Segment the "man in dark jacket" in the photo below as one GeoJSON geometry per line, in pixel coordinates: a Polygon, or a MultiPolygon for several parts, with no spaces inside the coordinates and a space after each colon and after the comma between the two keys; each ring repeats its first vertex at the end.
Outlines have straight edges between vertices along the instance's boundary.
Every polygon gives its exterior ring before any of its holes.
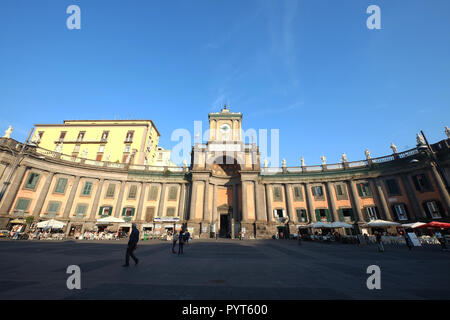
{"type": "Polygon", "coordinates": [[[137,244],[139,240],[139,232],[137,229],[135,224],[133,222],[132,226],[132,230],[129,239],[126,254],[126,263],[122,266],[124,267],[128,267],[129,265],[129,261],[130,255],[135,262],[135,265],[137,265],[139,261],[137,257],[133,253],[136,248],[137,248],[137,244]]]}

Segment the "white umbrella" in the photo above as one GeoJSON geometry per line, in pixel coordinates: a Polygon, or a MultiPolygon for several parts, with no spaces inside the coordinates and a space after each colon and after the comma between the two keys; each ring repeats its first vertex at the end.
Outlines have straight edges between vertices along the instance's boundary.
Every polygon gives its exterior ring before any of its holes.
{"type": "Polygon", "coordinates": [[[323,222],[316,222],[311,225],[312,228],[331,228],[331,224],[323,222]]]}
{"type": "Polygon", "coordinates": [[[59,229],[63,228],[66,224],[62,222],[52,219],[51,220],[43,221],[38,223],[37,226],[39,228],[45,228],[50,227],[54,229],[59,229]]]}
{"type": "Polygon", "coordinates": [[[401,224],[399,223],[389,221],[381,220],[373,220],[361,226],[366,227],[375,227],[386,228],[394,226],[401,226],[401,224]]]}
{"type": "Polygon", "coordinates": [[[331,222],[331,227],[334,228],[352,228],[354,227],[350,224],[349,224],[342,222],[333,222],[332,224],[331,222]]]}
{"type": "Polygon", "coordinates": [[[97,220],[97,224],[102,224],[119,223],[123,223],[126,221],[120,218],[112,217],[106,217],[97,220]]]}
{"type": "Polygon", "coordinates": [[[420,222],[416,222],[414,223],[402,224],[402,227],[407,228],[416,228],[425,224],[427,223],[420,222]]]}

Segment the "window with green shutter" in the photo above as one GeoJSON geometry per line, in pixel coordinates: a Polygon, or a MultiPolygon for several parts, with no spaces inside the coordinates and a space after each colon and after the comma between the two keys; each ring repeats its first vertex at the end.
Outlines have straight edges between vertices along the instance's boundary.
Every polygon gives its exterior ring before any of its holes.
{"type": "Polygon", "coordinates": [[[177,198],[178,188],[176,186],[172,186],[169,188],[169,192],[168,199],[169,201],[173,201],[177,200],[177,198]]]}
{"type": "Polygon", "coordinates": [[[371,190],[369,184],[370,183],[359,183],[357,184],[358,192],[360,197],[370,197],[372,195],[371,190]]]}
{"type": "Polygon", "coordinates": [[[84,216],[86,214],[88,206],[87,204],[78,204],[76,208],[75,214],[78,216],[84,216]]]}
{"type": "Polygon", "coordinates": [[[32,172],[30,172],[25,183],[24,188],[28,189],[35,190],[36,187],[39,180],[40,174],[32,172]]]}
{"type": "Polygon", "coordinates": [[[294,200],[297,201],[303,201],[303,194],[301,186],[295,186],[294,189],[294,200]]]}
{"type": "Polygon", "coordinates": [[[397,179],[389,179],[385,181],[387,188],[388,194],[391,195],[401,195],[400,187],[399,186],[396,180],[397,179]]]}
{"type": "Polygon", "coordinates": [[[325,209],[326,219],[327,217],[327,222],[332,222],[332,219],[331,214],[329,210],[330,209],[325,209]]]}
{"type": "Polygon", "coordinates": [[[135,210],[135,208],[131,207],[125,207],[122,212],[122,216],[129,217],[134,216],[135,210]]]}
{"type": "Polygon", "coordinates": [[[324,199],[323,187],[321,186],[313,186],[312,189],[312,193],[315,199],[324,199]]]}
{"type": "Polygon", "coordinates": [[[113,207],[111,206],[101,206],[99,210],[99,215],[103,217],[109,216],[113,213],[112,212],[113,207]]]}
{"type": "Polygon", "coordinates": [[[54,193],[57,193],[64,194],[65,192],[68,180],[67,178],[59,178],[56,184],[54,191],[54,193]]]}
{"type": "Polygon", "coordinates": [[[128,199],[136,199],[137,193],[137,186],[135,185],[131,185],[129,190],[128,199]]]}
{"type": "Polygon", "coordinates": [[[304,209],[296,209],[297,218],[297,222],[302,223],[306,223],[307,221],[307,217],[306,210],[304,209]]]}
{"type": "Polygon", "coordinates": [[[84,186],[82,190],[82,195],[86,196],[90,195],[92,190],[93,184],[92,182],[85,182],[84,186]]]}
{"type": "Polygon", "coordinates": [[[353,211],[351,208],[340,208],[339,211],[340,220],[343,222],[350,223],[354,222],[353,211]]]}
{"type": "Polygon", "coordinates": [[[336,184],[335,187],[336,196],[337,200],[344,200],[348,199],[347,194],[346,188],[344,184],[338,183],[340,184],[336,184]]]}
{"type": "Polygon", "coordinates": [[[16,203],[14,210],[17,211],[23,211],[25,212],[28,208],[30,204],[31,200],[32,199],[23,198],[19,198],[16,203]]]}
{"type": "Polygon", "coordinates": [[[151,186],[149,193],[149,197],[148,200],[152,201],[156,201],[158,196],[158,186],[153,186],[155,185],[151,186]]]}
{"type": "Polygon", "coordinates": [[[316,219],[318,222],[321,221],[321,216],[320,209],[315,209],[316,219]]]}
{"type": "Polygon", "coordinates": [[[339,217],[341,222],[345,222],[345,218],[344,216],[343,209],[340,208],[339,211],[339,217]]]}

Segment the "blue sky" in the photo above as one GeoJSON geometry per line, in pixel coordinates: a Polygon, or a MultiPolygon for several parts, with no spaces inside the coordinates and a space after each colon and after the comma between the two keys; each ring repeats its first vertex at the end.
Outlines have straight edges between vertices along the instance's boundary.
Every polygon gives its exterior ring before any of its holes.
{"type": "Polygon", "coordinates": [[[320,164],[320,155],[325,155],[328,163],[338,162],[345,151],[350,161],[364,158],[364,148],[369,148],[373,157],[390,153],[389,145],[393,141],[400,150],[415,147],[415,133],[422,129],[432,143],[444,138],[444,126],[450,125],[450,1],[446,0],[379,0],[303,1],[229,0],[155,1],[133,0],[59,0],[48,1],[1,0],[0,6],[0,134],[10,125],[14,126],[13,138],[23,140],[34,123],[60,123],[65,119],[152,119],[161,133],[160,145],[169,149],[176,144],[170,140],[171,132],[179,127],[193,131],[193,120],[203,120],[206,127],[208,112],[219,111],[223,103],[229,103],[232,111],[244,113],[243,128],[280,129],[280,158],[286,158],[288,166],[299,165],[300,156],[304,157],[307,165],[320,164]],[[81,30],[67,30],[66,25],[66,8],[73,3],[81,7],[81,30]],[[375,4],[381,8],[381,30],[370,30],[366,28],[367,6],[375,4]]]}

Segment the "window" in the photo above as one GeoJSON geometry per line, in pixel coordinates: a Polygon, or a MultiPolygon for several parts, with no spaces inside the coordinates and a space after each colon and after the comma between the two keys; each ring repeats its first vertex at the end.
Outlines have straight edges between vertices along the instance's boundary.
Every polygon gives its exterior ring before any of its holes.
{"type": "Polygon", "coordinates": [[[432,188],[425,174],[420,174],[412,177],[415,186],[417,191],[423,192],[432,191],[432,188]]]}
{"type": "Polygon", "coordinates": [[[123,209],[122,216],[129,217],[134,216],[135,208],[129,207],[127,207],[123,209]]]}
{"type": "Polygon", "coordinates": [[[168,207],[166,211],[166,216],[171,217],[171,216],[175,216],[175,208],[173,207],[168,207]]]}
{"type": "Polygon", "coordinates": [[[306,223],[307,221],[307,213],[305,209],[296,209],[297,221],[297,222],[302,223],[306,223]]]}
{"type": "Polygon", "coordinates": [[[297,201],[303,201],[303,194],[302,190],[300,186],[295,186],[294,189],[294,200],[297,201]]]}
{"type": "Polygon", "coordinates": [[[137,191],[137,186],[135,185],[131,185],[129,191],[128,195],[128,199],[136,199],[137,191]]]}
{"type": "Polygon", "coordinates": [[[408,220],[408,216],[406,210],[406,208],[404,204],[396,204],[394,205],[393,206],[394,212],[395,212],[397,220],[402,221],[408,220]]]}
{"type": "Polygon", "coordinates": [[[276,218],[280,218],[284,217],[284,210],[282,209],[274,209],[274,217],[276,218]]]}
{"type": "Polygon", "coordinates": [[[273,199],[274,197],[273,201],[283,201],[282,193],[281,188],[280,186],[274,186],[273,189],[273,199]]]}
{"type": "Polygon", "coordinates": [[[116,185],[111,183],[108,186],[106,193],[105,198],[113,198],[115,193],[115,189],[116,185]]]}
{"type": "Polygon", "coordinates": [[[428,213],[431,217],[433,219],[438,219],[442,217],[441,212],[440,203],[436,201],[427,201],[425,203],[428,213]]]}
{"type": "Polygon", "coordinates": [[[175,186],[171,186],[169,189],[168,199],[169,201],[173,201],[177,200],[178,188],[175,186]]]}
{"type": "Polygon", "coordinates": [[[331,222],[332,220],[330,212],[328,209],[317,209],[315,210],[316,216],[316,220],[322,222],[331,222]]]}
{"type": "Polygon", "coordinates": [[[104,145],[100,145],[99,148],[98,152],[101,153],[105,152],[104,151],[105,146],[104,145]]]}
{"type": "Polygon", "coordinates": [[[132,142],[133,137],[134,133],[134,131],[128,131],[126,137],[125,142],[132,142]]]}
{"type": "Polygon", "coordinates": [[[387,190],[389,195],[401,195],[400,187],[399,186],[396,180],[397,179],[389,179],[384,182],[386,182],[387,190]]]}
{"type": "Polygon", "coordinates": [[[59,140],[61,143],[64,139],[66,135],[66,131],[62,131],[60,134],[59,139],[59,140]]]}
{"type": "Polygon", "coordinates": [[[47,213],[50,214],[58,214],[60,207],[61,203],[60,202],[56,202],[50,201],[47,208],[47,213]]]}
{"type": "Polygon", "coordinates": [[[158,196],[158,187],[156,186],[151,186],[149,193],[149,197],[148,200],[152,201],[156,201],[158,196]]]}
{"type": "Polygon", "coordinates": [[[78,153],[80,148],[80,145],[75,145],[73,152],[74,153],[78,153]]]}
{"type": "Polygon", "coordinates": [[[86,204],[78,204],[76,208],[75,215],[78,216],[85,216],[87,211],[88,205],[86,204]]]}
{"type": "Polygon", "coordinates": [[[83,141],[85,135],[85,131],[80,131],[78,135],[77,140],[78,142],[83,141]]]}
{"type": "Polygon", "coordinates": [[[313,194],[315,198],[324,198],[323,187],[321,186],[313,186],[312,189],[312,194],[313,194]]]}
{"type": "Polygon", "coordinates": [[[83,187],[81,195],[85,196],[89,196],[91,194],[93,183],[91,182],[85,182],[84,187],[83,187]]]}
{"type": "Polygon", "coordinates": [[[35,190],[37,184],[39,180],[40,174],[32,172],[30,172],[25,183],[25,184],[24,188],[28,189],[35,190]]]}
{"type": "Polygon", "coordinates": [[[111,206],[104,206],[100,207],[99,211],[99,215],[102,216],[109,216],[113,213],[112,212],[113,207],[111,206]]]}
{"type": "Polygon", "coordinates": [[[154,215],[155,211],[155,207],[147,207],[146,210],[146,222],[152,222],[153,220],[154,215]]]}
{"type": "Polygon", "coordinates": [[[130,146],[128,145],[126,146],[125,147],[124,153],[125,151],[125,153],[129,153],[130,151],[130,146]]]}
{"type": "Polygon", "coordinates": [[[54,193],[58,193],[63,194],[65,193],[65,190],[67,185],[68,179],[66,178],[59,178],[56,184],[54,191],[54,193]]]}
{"type": "Polygon", "coordinates": [[[101,141],[106,141],[108,137],[109,133],[109,131],[103,131],[101,139],[101,141]]]}
{"type": "Polygon", "coordinates": [[[28,208],[30,204],[31,200],[32,199],[23,198],[19,198],[16,203],[14,210],[16,213],[16,211],[25,212],[28,208]]]}
{"type": "Polygon", "coordinates": [[[371,190],[369,184],[370,183],[364,182],[362,183],[358,183],[357,186],[358,192],[360,197],[369,197],[372,195],[371,190]]]}
{"type": "Polygon", "coordinates": [[[366,212],[368,220],[368,221],[375,220],[379,219],[378,216],[377,208],[375,207],[366,207],[366,212]]]}
{"type": "Polygon", "coordinates": [[[336,196],[337,200],[343,200],[347,199],[347,193],[346,188],[344,184],[336,184],[335,186],[336,196]]]}
{"type": "Polygon", "coordinates": [[[350,223],[354,222],[355,218],[354,220],[353,210],[350,208],[340,208],[339,211],[340,221],[343,222],[350,223]]]}

